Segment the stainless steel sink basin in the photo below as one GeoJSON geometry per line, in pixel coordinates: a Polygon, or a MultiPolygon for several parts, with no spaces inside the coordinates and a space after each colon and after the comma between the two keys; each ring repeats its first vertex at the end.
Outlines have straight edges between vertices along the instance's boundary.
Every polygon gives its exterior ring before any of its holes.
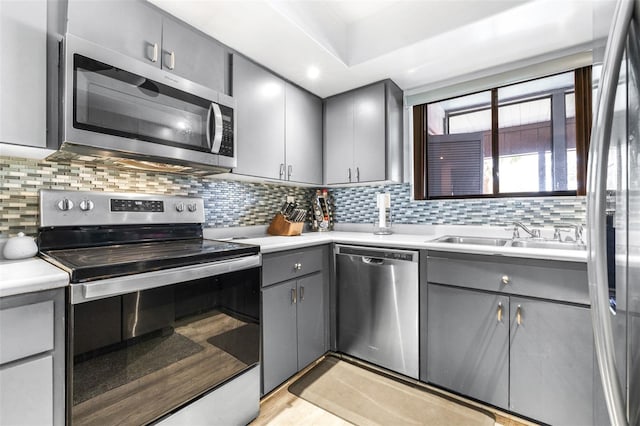
{"type": "Polygon", "coordinates": [[[441,242],[455,244],[485,245],[488,246],[504,246],[511,240],[500,238],[476,237],[452,236],[443,236],[433,241],[436,242],[441,242]]]}
{"type": "Polygon", "coordinates": [[[580,243],[572,242],[546,241],[540,240],[520,240],[516,241],[511,241],[510,247],[531,248],[553,249],[570,250],[586,250],[586,245],[580,243]]]}

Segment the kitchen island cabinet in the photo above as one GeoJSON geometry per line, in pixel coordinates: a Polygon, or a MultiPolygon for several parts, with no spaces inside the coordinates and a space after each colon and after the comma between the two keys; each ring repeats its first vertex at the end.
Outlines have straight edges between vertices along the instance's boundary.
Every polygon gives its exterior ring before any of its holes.
{"type": "Polygon", "coordinates": [[[7,425],[65,425],[65,363],[64,356],[65,350],[64,289],[54,289],[45,291],[4,297],[0,299],[0,424],[7,425]]]}
{"type": "Polygon", "coordinates": [[[328,350],[328,246],[323,246],[265,255],[263,262],[262,319],[262,395],[268,393],[287,379],[323,355],[328,350]],[[273,282],[284,277],[285,281],[273,282]]]}
{"type": "Polygon", "coordinates": [[[239,55],[233,55],[233,96],[237,100],[238,122],[237,127],[238,165],[232,172],[239,174],[286,181],[317,184],[322,183],[322,103],[319,98],[282,79],[259,65],[239,55]]]}
{"type": "Polygon", "coordinates": [[[430,252],[427,261],[427,305],[422,314],[427,316],[427,329],[422,338],[427,338],[426,357],[420,362],[424,366],[421,379],[545,423],[593,425],[602,402],[597,391],[599,385],[588,305],[575,302],[589,299],[585,265],[523,259],[508,259],[485,256],[435,252],[430,252]]]}
{"type": "Polygon", "coordinates": [[[390,80],[380,82],[325,99],[324,110],[324,179],[326,184],[335,184],[380,181],[388,180],[397,182],[402,180],[402,91],[390,80]]]}
{"type": "Polygon", "coordinates": [[[75,35],[155,67],[161,68],[181,77],[222,93],[228,94],[225,83],[227,78],[228,54],[225,46],[186,24],[179,21],[146,2],[138,0],[119,2],[88,2],[80,0],[70,0],[68,7],[68,31],[75,35]]]}

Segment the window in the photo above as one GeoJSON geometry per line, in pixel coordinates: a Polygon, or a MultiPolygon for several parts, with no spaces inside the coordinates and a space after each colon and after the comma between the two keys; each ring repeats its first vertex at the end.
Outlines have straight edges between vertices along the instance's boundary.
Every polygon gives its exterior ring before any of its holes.
{"type": "MultiPolygon", "coordinates": [[[[564,73],[414,107],[414,177],[415,199],[550,195],[576,195],[584,188],[584,174],[581,170],[586,164],[586,148],[591,120],[582,116],[585,105],[585,96],[590,105],[592,90],[577,80],[585,77],[585,69],[564,73]]],[[[590,68],[588,77],[590,85],[590,68]]]]}

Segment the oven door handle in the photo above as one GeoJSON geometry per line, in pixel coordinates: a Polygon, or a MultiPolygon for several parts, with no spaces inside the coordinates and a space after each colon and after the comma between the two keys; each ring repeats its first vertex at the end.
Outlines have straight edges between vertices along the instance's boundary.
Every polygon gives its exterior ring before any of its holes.
{"type": "Polygon", "coordinates": [[[71,284],[71,303],[74,304],[155,288],[223,274],[261,266],[262,264],[261,254],[202,264],[194,265],[111,278],[82,284],[71,284]]]}

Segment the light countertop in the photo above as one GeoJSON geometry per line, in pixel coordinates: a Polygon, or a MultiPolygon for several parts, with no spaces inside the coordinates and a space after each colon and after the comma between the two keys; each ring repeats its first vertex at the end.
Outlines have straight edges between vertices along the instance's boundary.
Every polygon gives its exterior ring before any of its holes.
{"type": "MultiPolygon", "coordinates": [[[[486,236],[511,238],[509,232],[500,228],[447,226],[441,227],[421,228],[419,233],[405,233],[408,228],[401,229],[402,233],[398,232],[390,235],[375,235],[371,232],[353,231],[306,232],[298,236],[269,236],[263,231],[258,235],[251,235],[250,231],[235,228],[236,236],[242,237],[236,242],[259,245],[263,254],[322,244],[335,243],[413,249],[426,249],[451,252],[542,259],[585,263],[587,258],[586,250],[543,249],[535,248],[503,247],[435,242],[433,240],[445,235],[486,236]]],[[[204,238],[215,239],[231,238],[233,231],[228,228],[226,232],[221,229],[205,229],[204,238]]],[[[260,228],[256,227],[255,231],[260,232],[260,228]]]]}
{"type": "Polygon", "coordinates": [[[67,286],[69,283],[69,275],[64,271],[37,257],[20,260],[4,260],[0,261],[0,297],[12,296],[13,295],[46,290],[67,286]]]}
{"type": "MultiPolygon", "coordinates": [[[[209,228],[204,230],[204,237],[210,239],[227,239],[233,237],[241,237],[237,242],[259,245],[262,253],[266,254],[316,245],[336,243],[411,249],[424,249],[453,252],[577,262],[586,263],[587,251],[502,247],[434,242],[433,240],[445,235],[486,236],[509,238],[507,230],[496,228],[460,226],[439,226],[414,228],[408,227],[399,227],[398,232],[390,235],[375,235],[366,227],[351,227],[346,230],[337,230],[329,232],[306,232],[298,236],[271,236],[266,234],[266,227],[258,227],[241,228],[209,228]]],[[[0,297],[64,287],[69,284],[69,277],[66,272],[37,257],[12,261],[0,260],[0,297]]]]}

